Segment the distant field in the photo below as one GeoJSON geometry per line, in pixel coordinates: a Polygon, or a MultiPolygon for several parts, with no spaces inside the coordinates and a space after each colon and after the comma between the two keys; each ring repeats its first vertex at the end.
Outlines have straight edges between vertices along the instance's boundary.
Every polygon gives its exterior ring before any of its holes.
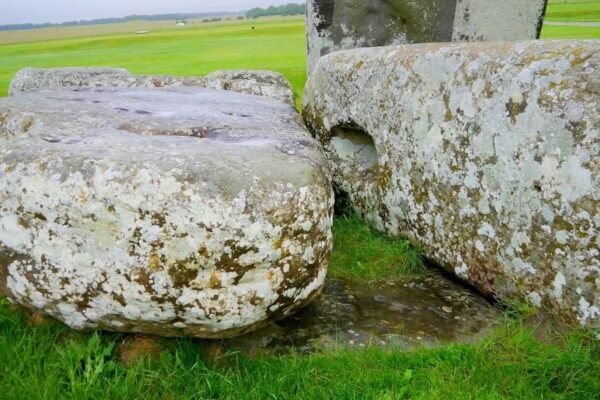
{"type": "Polygon", "coordinates": [[[0,44],[0,96],[6,96],[9,83],[17,70],[26,66],[45,67],[76,66],[111,66],[127,68],[138,74],[204,75],[214,70],[228,68],[267,69],[282,72],[292,83],[298,95],[306,80],[306,43],[303,17],[280,17],[246,21],[231,21],[191,24],[184,28],[175,28],[173,23],[158,22],[155,29],[150,29],[150,34],[138,35],[134,31],[149,28],[142,24],[133,23],[99,26],[5,32],[0,32],[0,43],[13,40],[21,34],[25,43],[0,44]],[[55,35],[58,30],[75,37],[28,42],[37,35],[38,39],[55,35]]]}
{"type": "Polygon", "coordinates": [[[191,20],[187,20],[188,26],[184,28],[176,28],[175,21],[171,20],[152,21],[144,20],[137,20],[124,23],[104,24],[64,27],[52,27],[39,29],[4,31],[0,31],[0,44],[31,42],[47,40],[75,38],[112,35],[120,33],[129,34],[139,31],[145,30],[154,31],[193,28],[197,26],[211,26],[227,24],[236,24],[240,22],[236,20],[224,20],[220,22],[204,22],[200,19],[195,19],[191,20]]]}
{"type": "Polygon", "coordinates": [[[600,0],[551,0],[547,12],[546,19],[549,21],[600,21],[600,0]]]}
{"type": "MultiPolygon", "coordinates": [[[[306,43],[303,17],[277,17],[252,20],[203,23],[197,20],[182,28],[176,28],[173,21],[140,21],[118,24],[32,30],[0,32],[0,97],[7,94],[9,82],[19,69],[27,66],[44,67],[79,66],[111,66],[127,68],[138,74],[202,75],[218,69],[240,68],[255,69],[268,69],[282,72],[291,82],[298,97],[306,81],[306,43]],[[137,30],[150,30],[148,35],[136,35],[137,30]]],[[[600,38],[600,27],[546,26],[543,31],[543,38],[600,38]]],[[[577,0],[576,3],[549,5],[549,15],[557,15],[560,10],[569,9],[573,11],[568,15],[577,15],[583,7],[600,9],[600,1],[577,0]]]]}

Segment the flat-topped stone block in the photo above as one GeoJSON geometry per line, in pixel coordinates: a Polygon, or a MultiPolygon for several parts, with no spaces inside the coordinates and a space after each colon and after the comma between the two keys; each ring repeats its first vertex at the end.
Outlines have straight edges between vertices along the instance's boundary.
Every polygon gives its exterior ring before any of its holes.
{"type": "Polygon", "coordinates": [[[85,88],[72,90],[44,89],[0,100],[0,292],[15,302],[44,312],[77,329],[95,328],[162,335],[218,338],[239,335],[297,311],[319,294],[324,282],[331,248],[332,196],[328,172],[320,146],[307,132],[292,106],[264,97],[217,90],[184,88],[150,89],[85,88]]]}
{"type": "Polygon", "coordinates": [[[542,26],[547,0],[308,0],[307,5],[308,69],[310,76],[320,57],[335,51],[363,47],[395,45],[410,43],[465,41],[509,41],[539,38],[542,26]]]}
{"type": "Polygon", "coordinates": [[[589,326],[600,326],[600,61],[599,41],[528,41],[511,43],[423,44],[342,51],[324,56],[307,84],[303,107],[306,124],[323,142],[337,188],[347,193],[356,210],[367,220],[391,235],[406,234],[421,246],[425,255],[482,290],[505,299],[526,300],[589,326]]]}
{"type": "Polygon", "coordinates": [[[290,83],[284,76],[276,72],[259,70],[219,70],[202,77],[194,76],[148,75],[133,75],[128,70],[119,68],[73,67],[44,69],[38,68],[25,68],[17,72],[10,85],[9,94],[13,96],[22,93],[45,88],[108,87],[132,88],[139,87],[193,87],[219,89],[268,97],[282,101],[295,106],[295,96],[290,83]]]}

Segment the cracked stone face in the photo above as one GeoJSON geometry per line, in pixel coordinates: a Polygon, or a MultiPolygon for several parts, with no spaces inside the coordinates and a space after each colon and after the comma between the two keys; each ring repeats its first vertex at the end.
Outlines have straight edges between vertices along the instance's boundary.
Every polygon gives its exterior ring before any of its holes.
{"type": "Polygon", "coordinates": [[[0,292],[11,300],[46,313],[77,329],[95,328],[162,335],[218,338],[239,335],[289,315],[306,305],[321,292],[331,251],[332,193],[326,162],[317,141],[310,137],[292,106],[268,98],[211,89],[45,89],[0,100],[0,292]]]}
{"type": "Polygon", "coordinates": [[[320,56],[336,51],[361,47],[371,47],[412,43],[466,41],[509,41],[538,38],[540,32],[547,0],[363,0],[309,0],[307,4],[308,60],[309,75],[313,71],[320,56]]]}
{"type": "Polygon", "coordinates": [[[589,326],[600,326],[600,95],[600,47],[597,41],[528,41],[509,43],[427,44],[341,51],[323,57],[307,85],[304,100],[304,117],[309,129],[322,140],[337,189],[347,193],[356,210],[379,229],[393,235],[405,234],[421,246],[425,255],[482,290],[505,299],[521,299],[589,326]]]}

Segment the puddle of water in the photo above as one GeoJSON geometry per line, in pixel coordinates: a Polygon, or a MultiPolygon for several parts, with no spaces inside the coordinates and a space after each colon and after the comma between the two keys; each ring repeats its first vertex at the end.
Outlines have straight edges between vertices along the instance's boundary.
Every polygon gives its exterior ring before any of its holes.
{"type": "Polygon", "coordinates": [[[310,353],[339,347],[401,347],[432,346],[456,342],[470,342],[484,336],[502,316],[501,311],[467,289],[437,274],[433,274],[422,277],[408,278],[402,282],[383,282],[369,286],[363,282],[351,280],[329,280],[320,298],[306,308],[290,318],[274,323],[263,329],[238,338],[211,342],[225,351],[234,350],[248,355],[300,353],[310,353]]]}

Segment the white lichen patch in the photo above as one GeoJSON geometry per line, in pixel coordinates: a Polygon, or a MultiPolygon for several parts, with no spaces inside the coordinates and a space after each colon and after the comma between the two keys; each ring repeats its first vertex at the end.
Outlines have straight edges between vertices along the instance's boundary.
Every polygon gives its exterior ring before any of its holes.
{"type": "Polygon", "coordinates": [[[294,312],[316,297],[324,283],[332,244],[331,232],[333,197],[325,160],[317,143],[306,133],[293,109],[285,104],[254,96],[214,90],[103,89],[70,91],[46,90],[0,100],[0,112],[17,116],[25,112],[33,112],[33,127],[10,138],[0,137],[0,291],[13,300],[49,314],[77,329],[96,328],[171,336],[226,337],[237,335],[294,312]]]}
{"type": "MultiPolygon", "coordinates": [[[[303,109],[306,123],[324,144],[335,184],[348,194],[356,210],[369,222],[392,235],[405,234],[421,245],[426,256],[489,293],[505,298],[516,298],[552,309],[592,327],[600,325],[600,234],[600,163],[600,96],[600,45],[596,41],[526,42],[509,43],[428,44],[342,51],[322,57],[306,88],[303,109]],[[355,164],[344,162],[332,138],[336,126],[354,126],[371,136],[377,150],[378,168],[364,175],[355,164]]],[[[356,159],[346,154],[345,160],[356,159]]]]}

